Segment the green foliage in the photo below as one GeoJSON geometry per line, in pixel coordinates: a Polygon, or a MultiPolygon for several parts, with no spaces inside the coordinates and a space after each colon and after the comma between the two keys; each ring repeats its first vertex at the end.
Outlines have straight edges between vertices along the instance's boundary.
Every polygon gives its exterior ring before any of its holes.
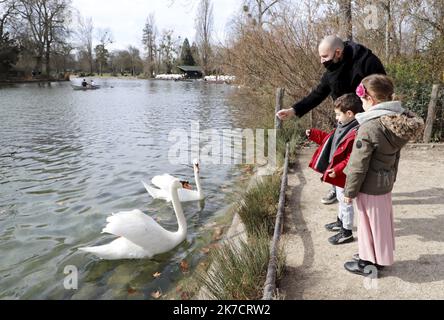
{"type": "Polygon", "coordinates": [[[397,99],[401,100],[406,108],[416,113],[425,119],[427,114],[433,82],[432,71],[428,62],[420,58],[415,59],[404,59],[386,66],[388,74],[394,79],[397,99]]]}
{"type": "Polygon", "coordinates": [[[103,44],[100,44],[95,47],[96,60],[104,66],[106,65],[108,60],[110,56],[109,52],[103,44]]]}
{"type": "Polygon", "coordinates": [[[182,46],[181,55],[180,59],[182,64],[188,66],[195,66],[196,64],[191,49],[188,39],[186,38],[182,46]]]}
{"type": "MultiPolygon", "coordinates": [[[[401,59],[393,63],[386,66],[388,74],[395,80],[396,98],[403,102],[404,107],[416,113],[426,121],[431,95],[433,83],[438,83],[436,70],[430,62],[429,58],[419,57],[414,59],[401,59]]],[[[443,129],[444,119],[443,112],[438,112],[432,135],[434,142],[442,141],[444,134],[443,129]]],[[[438,110],[443,110],[444,106],[444,96],[442,93],[438,101],[438,110]]]]}
{"type": "Polygon", "coordinates": [[[9,33],[4,33],[6,34],[0,35],[0,75],[7,75],[7,74],[17,62],[19,57],[20,49],[18,45],[15,40],[9,38],[9,33]]]}

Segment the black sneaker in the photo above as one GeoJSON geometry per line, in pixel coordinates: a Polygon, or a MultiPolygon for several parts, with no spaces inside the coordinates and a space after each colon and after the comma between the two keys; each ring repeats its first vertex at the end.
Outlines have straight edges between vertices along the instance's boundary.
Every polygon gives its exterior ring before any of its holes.
{"type": "Polygon", "coordinates": [[[353,234],[351,230],[342,229],[341,232],[336,235],[332,237],[328,240],[331,244],[336,245],[344,244],[353,242],[354,240],[353,234]]]}
{"type": "Polygon", "coordinates": [[[337,202],[336,192],[332,189],[331,189],[327,195],[323,198],[321,199],[321,203],[322,203],[326,205],[335,204],[333,203],[337,202]]]}
{"type": "Polygon", "coordinates": [[[346,270],[352,273],[364,276],[373,276],[374,278],[378,278],[378,271],[380,271],[384,269],[384,267],[372,263],[367,261],[362,260],[354,261],[356,260],[348,262],[344,264],[344,266],[346,270]],[[371,266],[372,267],[376,268],[376,270],[372,270],[371,266]]]}
{"type": "MultiPolygon", "coordinates": [[[[358,261],[359,262],[360,260],[359,253],[357,253],[353,255],[353,259],[354,261],[358,261]]],[[[386,267],[382,266],[381,266],[377,264],[374,265],[378,268],[377,269],[381,271],[382,270],[386,267]]],[[[361,261],[363,261],[362,259],[361,261]]]]}
{"type": "Polygon", "coordinates": [[[329,231],[334,232],[338,232],[342,230],[343,224],[342,226],[342,221],[338,218],[339,219],[335,222],[325,225],[325,228],[329,231]]]}

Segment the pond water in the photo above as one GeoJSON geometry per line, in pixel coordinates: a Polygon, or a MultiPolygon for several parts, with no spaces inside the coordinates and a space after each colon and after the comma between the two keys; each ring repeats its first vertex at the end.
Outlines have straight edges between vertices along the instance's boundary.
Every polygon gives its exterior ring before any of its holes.
{"type": "Polygon", "coordinates": [[[167,151],[172,147],[167,137],[172,129],[182,128],[191,134],[190,121],[199,121],[201,129],[230,129],[242,122],[242,111],[230,104],[229,96],[237,89],[224,85],[212,85],[199,82],[172,82],[133,80],[104,80],[96,82],[102,86],[100,90],[76,91],[67,83],[13,85],[0,88],[0,299],[150,299],[153,291],[168,292],[182,276],[180,262],[185,259],[191,263],[200,257],[199,245],[203,243],[205,230],[220,210],[227,206],[227,193],[232,191],[241,173],[236,165],[206,165],[201,167],[201,177],[206,196],[205,202],[183,204],[189,230],[187,240],[171,252],[150,260],[122,261],[102,261],[91,255],[77,251],[79,247],[98,245],[112,241],[115,237],[100,233],[111,213],[136,209],[156,218],[162,226],[174,232],[178,226],[171,205],[150,198],[140,181],[150,181],[154,175],[168,173],[195,183],[191,166],[170,164],[167,151]],[[74,266],[78,271],[78,290],[68,290],[64,288],[66,266],[74,266]],[[158,279],[152,277],[157,271],[162,274],[158,279]]]}

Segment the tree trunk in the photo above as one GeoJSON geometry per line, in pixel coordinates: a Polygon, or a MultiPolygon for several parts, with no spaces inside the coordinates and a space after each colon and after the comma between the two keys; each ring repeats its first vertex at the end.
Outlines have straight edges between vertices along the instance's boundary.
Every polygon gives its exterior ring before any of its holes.
{"type": "Polygon", "coordinates": [[[262,28],[263,24],[262,13],[263,15],[262,10],[262,0],[258,0],[257,2],[258,6],[258,26],[262,28]]]}
{"type": "Polygon", "coordinates": [[[432,137],[433,129],[433,125],[435,121],[436,115],[436,109],[440,86],[439,84],[434,84],[433,86],[430,103],[429,102],[428,113],[425,127],[424,136],[424,143],[430,143],[432,137]]]}
{"type": "Polygon", "coordinates": [[[46,58],[45,56],[46,68],[46,75],[49,80],[50,74],[50,43],[47,43],[46,50],[46,54],[45,52],[46,58]]]}
{"type": "Polygon", "coordinates": [[[36,57],[36,66],[35,68],[37,72],[42,72],[43,70],[43,63],[44,49],[42,48],[40,48],[36,57]]]}
{"type": "Polygon", "coordinates": [[[390,33],[392,21],[391,14],[391,0],[387,0],[387,2],[385,6],[386,14],[386,20],[385,39],[385,56],[386,62],[390,62],[390,43],[391,33],[390,33]]]}
{"type": "Polygon", "coordinates": [[[353,40],[353,36],[352,15],[352,5],[351,0],[341,0],[340,2],[340,6],[342,25],[342,36],[346,38],[348,40],[353,40]]]}
{"type": "MultiPolygon", "coordinates": [[[[283,109],[284,97],[285,93],[285,89],[281,88],[278,88],[276,92],[276,103],[275,114],[276,114],[283,109]]],[[[282,129],[282,122],[276,115],[275,120],[275,129],[282,129]]]]}

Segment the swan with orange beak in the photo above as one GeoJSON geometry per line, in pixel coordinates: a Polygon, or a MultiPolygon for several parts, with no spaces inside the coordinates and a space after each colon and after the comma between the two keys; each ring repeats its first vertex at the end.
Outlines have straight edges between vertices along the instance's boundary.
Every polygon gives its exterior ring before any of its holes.
{"type": "MultiPolygon", "coordinates": [[[[205,197],[201,186],[200,177],[200,165],[198,160],[194,160],[193,163],[194,174],[197,190],[192,190],[192,188],[188,181],[181,181],[183,188],[178,190],[179,200],[183,202],[201,201],[205,197]]],[[[152,179],[152,184],[157,187],[153,187],[142,181],[142,183],[149,194],[155,199],[159,199],[164,200],[168,202],[172,201],[170,193],[168,189],[169,185],[169,181],[174,177],[168,174],[157,176],[152,179]]]]}

